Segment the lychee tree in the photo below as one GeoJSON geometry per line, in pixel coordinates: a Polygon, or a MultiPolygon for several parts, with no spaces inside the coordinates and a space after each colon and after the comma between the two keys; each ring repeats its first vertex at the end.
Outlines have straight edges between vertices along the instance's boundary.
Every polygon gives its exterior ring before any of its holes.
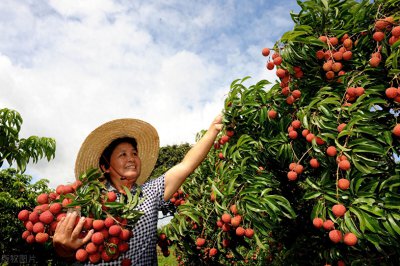
{"type": "Polygon", "coordinates": [[[263,49],[262,54],[267,58],[266,71],[275,71],[279,79],[274,82],[263,80],[247,87],[248,77],[233,81],[225,102],[224,117],[225,128],[206,160],[182,187],[186,198],[169,226],[164,229],[167,236],[176,243],[180,265],[267,265],[400,265],[400,182],[398,157],[400,130],[397,121],[400,98],[400,40],[400,0],[361,1],[345,0],[311,0],[297,2],[301,8],[300,13],[291,15],[295,24],[293,30],[286,32],[273,47],[263,49]]]}

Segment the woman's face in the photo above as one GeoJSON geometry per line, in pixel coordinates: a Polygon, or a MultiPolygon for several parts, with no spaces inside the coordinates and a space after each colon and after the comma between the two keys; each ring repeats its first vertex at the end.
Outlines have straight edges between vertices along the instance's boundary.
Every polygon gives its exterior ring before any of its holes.
{"type": "Polygon", "coordinates": [[[141,170],[141,161],[138,155],[138,151],[130,143],[124,142],[117,145],[113,151],[111,155],[110,162],[111,167],[108,169],[110,174],[111,180],[114,184],[120,182],[133,185],[139,177],[141,170]]]}

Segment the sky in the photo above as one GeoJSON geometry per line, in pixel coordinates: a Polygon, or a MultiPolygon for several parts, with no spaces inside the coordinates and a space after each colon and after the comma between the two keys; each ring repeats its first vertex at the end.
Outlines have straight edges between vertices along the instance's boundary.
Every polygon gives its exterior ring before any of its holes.
{"type": "Polygon", "coordinates": [[[195,142],[196,133],[208,127],[216,115],[221,112],[232,81],[236,79],[251,76],[246,85],[256,84],[261,79],[276,80],[275,71],[266,71],[266,58],[261,55],[262,48],[273,46],[283,33],[293,28],[290,11],[299,12],[299,7],[295,0],[230,0],[220,1],[190,0],[184,1],[172,0],[0,0],[0,108],[14,109],[21,114],[23,121],[20,138],[35,136],[55,138],[57,147],[55,158],[49,162],[44,159],[35,164],[29,164],[25,173],[33,176],[34,180],[45,178],[49,180],[50,187],[73,182],[75,159],[81,144],[91,131],[107,121],[119,118],[138,118],[151,123],[159,133],[161,146],[195,142]]]}

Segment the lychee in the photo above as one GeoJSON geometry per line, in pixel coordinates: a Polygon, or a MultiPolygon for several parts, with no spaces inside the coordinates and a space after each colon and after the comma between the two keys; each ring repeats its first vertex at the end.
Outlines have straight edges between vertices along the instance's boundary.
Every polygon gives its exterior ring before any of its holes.
{"type": "Polygon", "coordinates": [[[356,235],[352,234],[354,233],[349,232],[344,235],[343,241],[346,245],[351,246],[355,245],[356,244],[358,240],[356,236],[356,235]]]}
{"type": "Polygon", "coordinates": [[[350,181],[344,178],[342,178],[338,180],[338,187],[342,190],[346,190],[348,189],[350,185],[350,181]]]}
{"type": "Polygon", "coordinates": [[[88,252],[84,249],[81,248],[76,251],[75,256],[76,260],[80,262],[85,262],[88,258],[88,252]]]}
{"type": "Polygon", "coordinates": [[[318,229],[322,227],[323,225],[323,220],[321,218],[317,217],[313,219],[313,223],[314,227],[318,228],[318,229]]]}
{"type": "Polygon", "coordinates": [[[18,219],[22,221],[27,221],[29,218],[29,211],[27,210],[21,210],[18,214],[18,219]]]}
{"type": "Polygon", "coordinates": [[[329,233],[329,237],[333,243],[339,243],[342,239],[342,233],[338,230],[331,230],[329,233]]]}
{"type": "Polygon", "coordinates": [[[221,216],[221,220],[225,223],[230,223],[231,219],[231,215],[227,213],[225,213],[221,216]]]}
{"type": "Polygon", "coordinates": [[[337,152],[336,147],[334,146],[329,146],[326,151],[327,155],[332,157],[335,156],[336,156],[337,152]]]}
{"type": "Polygon", "coordinates": [[[46,242],[49,238],[49,235],[48,234],[43,232],[40,232],[36,234],[35,237],[35,241],[38,243],[42,244],[46,242]]]}
{"type": "Polygon", "coordinates": [[[332,209],[333,214],[337,217],[341,217],[345,214],[346,210],[346,207],[344,205],[340,204],[337,204],[333,206],[332,209]]]}
{"type": "Polygon", "coordinates": [[[203,238],[197,238],[196,242],[196,246],[201,247],[205,244],[205,239],[203,238]]]}

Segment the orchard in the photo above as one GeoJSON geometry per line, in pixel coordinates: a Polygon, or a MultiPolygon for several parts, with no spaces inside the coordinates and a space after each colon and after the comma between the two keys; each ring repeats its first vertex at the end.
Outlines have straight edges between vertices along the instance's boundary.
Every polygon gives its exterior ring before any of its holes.
{"type": "Polygon", "coordinates": [[[273,47],[260,48],[260,56],[266,59],[266,71],[273,71],[279,79],[273,82],[262,80],[246,87],[249,77],[233,81],[224,106],[224,129],[205,161],[181,188],[186,200],[178,206],[175,216],[164,232],[175,245],[180,265],[400,265],[400,182],[398,157],[400,150],[400,124],[397,120],[400,106],[400,0],[359,1],[349,0],[310,0],[298,2],[302,11],[291,16],[296,26],[281,37],[273,47]]]}

